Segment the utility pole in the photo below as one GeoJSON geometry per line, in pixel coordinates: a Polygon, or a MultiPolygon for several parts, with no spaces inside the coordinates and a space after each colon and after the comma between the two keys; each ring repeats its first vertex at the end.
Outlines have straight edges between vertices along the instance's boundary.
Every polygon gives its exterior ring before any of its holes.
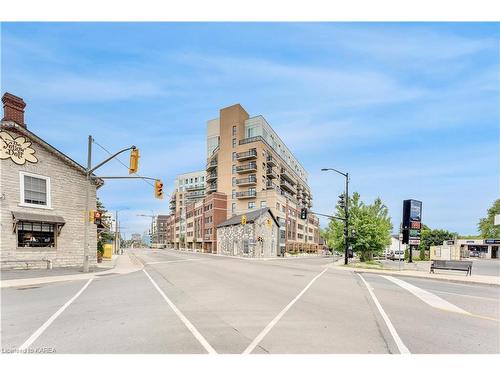
{"type": "Polygon", "coordinates": [[[349,216],[349,207],[348,209],[349,201],[349,197],[348,193],[349,191],[348,187],[349,181],[349,173],[344,173],[340,171],[333,168],[322,168],[321,171],[333,171],[345,177],[345,186],[344,205],[344,209],[345,215],[344,222],[345,224],[344,229],[345,245],[344,264],[346,265],[348,264],[349,242],[348,222],[349,216]]]}
{"type": "Polygon", "coordinates": [[[88,236],[90,216],[89,204],[90,196],[91,175],[92,149],[92,142],[93,140],[91,134],[88,137],[88,153],[87,158],[86,181],[87,179],[86,194],[84,220],[84,253],[83,272],[89,272],[89,241],[88,236]]]}
{"type": "Polygon", "coordinates": [[[118,211],[115,211],[115,240],[114,238],[115,246],[115,254],[119,254],[119,250],[118,233],[119,229],[118,231],[119,226],[118,221],[118,211]]]}

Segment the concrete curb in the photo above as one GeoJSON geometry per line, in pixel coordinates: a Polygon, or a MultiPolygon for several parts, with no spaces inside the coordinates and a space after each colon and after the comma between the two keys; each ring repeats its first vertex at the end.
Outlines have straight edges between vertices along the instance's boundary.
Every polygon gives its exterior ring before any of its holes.
{"type": "Polygon", "coordinates": [[[484,280],[472,279],[475,276],[465,276],[437,274],[427,274],[421,271],[400,271],[390,270],[368,269],[349,267],[344,267],[336,264],[329,267],[339,270],[357,273],[369,273],[385,275],[400,276],[418,278],[432,280],[453,282],[467,284],[475,284],[493,286],[500,286],[500,278],[496,278],[495,276],[485,276],[479,275],[479,277],[489,278],[484,280]],[[461,277],[468,277],[466,279],[461,277]]]}
{"type": "Polygon", "coordinates": [[[4,288],[24,286],[66,281],[82,280],[86,280],[109,274],[126,274],[142,270],[144,266],[139,262],[132,260],[129,254],[125,253],[126,254],[118,255],[113,267],[104,271],[93,272],[84,274],[84,273],[54,276],[50,276],[33,278],[18,279],[2,280],[0,283],[0,288],[4,288]]]}

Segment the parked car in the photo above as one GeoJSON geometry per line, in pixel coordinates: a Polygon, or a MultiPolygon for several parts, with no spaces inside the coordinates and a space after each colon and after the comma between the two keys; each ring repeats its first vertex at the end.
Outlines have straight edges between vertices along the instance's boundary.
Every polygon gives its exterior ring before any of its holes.
{"type": "Polygon", "coordinates": [[[480,256],[479,251],[470,251],[469,256],[470,257],[478,257],[480,256]]]}
{"type": "Polygon", "coordinates": [[[389,259],[394,261],[397,260],[404,260],[404,251],[402,250],[397,250],[390,254],[390,256],[389,259]]]}

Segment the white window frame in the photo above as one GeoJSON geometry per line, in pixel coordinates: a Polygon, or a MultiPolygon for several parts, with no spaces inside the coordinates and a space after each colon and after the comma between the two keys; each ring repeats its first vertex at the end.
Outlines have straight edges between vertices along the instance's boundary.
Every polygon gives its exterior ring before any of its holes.
{"type": "Polygon", "coordinates": [[[50,177],[45,176],[32,173],[28,172],[21,171],[19,172],[20,188],[20,201],[19,206],[34,208],[47,209],[52,209],[51,202],[51,188],[50,177]],[[27,176],[46,180],[46,188],[47,200],[46,205],[41,205],[29,203],[25,203],[25,190],[24,177],[27,176]]]}

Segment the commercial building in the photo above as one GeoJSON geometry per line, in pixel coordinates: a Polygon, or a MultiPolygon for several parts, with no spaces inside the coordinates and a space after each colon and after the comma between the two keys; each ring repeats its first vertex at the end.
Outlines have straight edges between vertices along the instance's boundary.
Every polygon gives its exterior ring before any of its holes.
{"type": "Polygon", "coordinates": [[[261,208],[268,208],[278,224],[277,255],[287,252],[312,252],[321,250],[318,218],[311,213],[305,220],[300,219],[300,209],[312,207],[312,195],[307,182],[308,176],[306,171],[280,138],[262,116],[252,117],[238,104],[220,110],[220,117],[207,122],[207,159],[206,170],[180,175],[176,178],[175,190],[171,195],[169,203],[170,213],[166,230],[167,246],[175,248],[211,252],[217,252],[217,226],[229,218],[255,211],[261,208]]]}
{"type": "Polygon", "coordinates": [[[454,240],[444,241],[442,245],[436,246],[431,246],[430,251],[430,260],[459,260],[465,258],[473,258],[475,257],[485,259],[497,259],[499,256],[500,239],[458,239],[454,240]]]}
{"type": "MultiPolygon", "coordinates": [[[[24,110],[26,105],[22,98],[6,93],[2,97],[4,113],[0,126],[0,257],[2,268],[31,268],[73,266],[82,266],[84,258],[85,201],[87,188],[90,188],[90,209],[96,210],[96,190],[103,184],[102,180],[94,178],[92,182],[87,181],[85,168],[29,130],[24,120],[24,110]]],[[[96,264],[97,229],[94,224],[90,224],[89,232],[90,262],[91,266],[96,264]]]]}

